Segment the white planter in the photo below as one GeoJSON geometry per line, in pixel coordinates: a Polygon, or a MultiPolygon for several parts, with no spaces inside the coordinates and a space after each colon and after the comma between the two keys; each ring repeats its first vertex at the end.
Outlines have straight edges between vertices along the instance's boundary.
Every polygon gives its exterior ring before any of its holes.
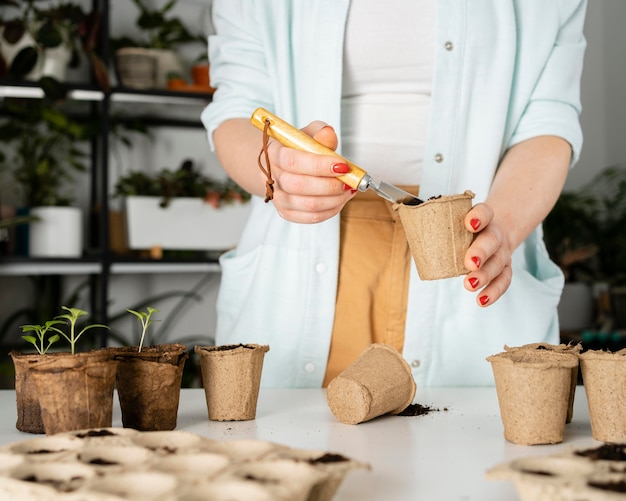
{"type": "MultiPolygon", "coordinates": [[[[52,77],[61,82],[66,81],[67,69],[71,59],[71,51],[65,44],[58,47],[41,51],[34,67],[28,74],[24,76],[24,80],[37,81],[44,76],[52,77]]],[[[3,39],[0,45],[0,52],[9,66],[18,53],[25,47],[35,45],[33,38],[28,32],[25,32],[21,39],[14,44],[7,44],[3,39]]]]}
{"type": "Polygon", "coordinates": [[[154,49],[146,49],[156,60],[156,67],[155,84],[156,88],[164,89],[167,88],[167,84],[170,74],[177,74],[184,78],[186,71],[179,55],[174,50],[154,49]]]}
{"type": "Polygon", "coordinates": [[[116,54],[117,70],[120,82],[123,86],[136,89],[153,89],[155,85],[157,63],[157,59],[149,49],[128,47],[118,50],[116,54]]]}
{"type": "Polygon", "coordinates": [[[164,208],[159,207],[162,197],[150,197],[128,196],[126,200],[126,212],[129,249],[149,249],[157,247],[167,250],[225,250],[236,246],[248,217],[250,209],[250,203],[242,203],[225,204],[217,209],[206,203],[200,198],[188,198],[184,197],[172,199],[168,207],[164,208]]]}
{"type": "Polygon", "coordinates": [[[30,210],[30,215],[39,219],[30,223],[29,236],[29,257],[54,257],[73,258],[82,257],[82,214],[80,208],[70,207],[37,207],[30,210]]]}

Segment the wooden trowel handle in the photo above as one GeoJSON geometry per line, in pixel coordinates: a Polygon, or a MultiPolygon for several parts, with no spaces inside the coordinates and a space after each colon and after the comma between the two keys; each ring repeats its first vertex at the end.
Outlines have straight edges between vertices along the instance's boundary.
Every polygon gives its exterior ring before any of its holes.
{"type": "Polygon", "coordinates": [[[263,108],[257,108],[252,115],[250,120],[253,125],[262,131],[265,126],[265,121],[269,119],[268,135],[279,141],[282,144],[288,147],[312,153],[337,157],[338,159],[350,166],[350,172],[337,177],[341,181],[354,189],[361,191],[365,191],[369,183],[370,177],[364,170],[341,156],[331,149],[321,144],[305,133],[279,118],[270,112],[263,108]]]}

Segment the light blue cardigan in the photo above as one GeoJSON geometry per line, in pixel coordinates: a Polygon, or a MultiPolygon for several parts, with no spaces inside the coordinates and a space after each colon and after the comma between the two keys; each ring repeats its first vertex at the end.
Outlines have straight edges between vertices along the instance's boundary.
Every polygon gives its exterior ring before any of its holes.
{"type": "MultiPolygon", "coordinates": [[[[469,189],[476,193],[475,203],[485,199],[501,156],[512,145],[537,135],[558,135],[571,143],[575,163],[581,148],[579,85],[585,42],[582,31],[587,0],[438,0],[434,86],[429,132],[420,197],[459,193],[469,189]],[[437,154],[443,155],[443,162],[434,161],[437,154]]],[[[270,345],[264,364],[262,384],[267,387],[320,387],[324,375],[333,322],[337,281],[339,218],[314,225],[291,224],[279,217],[272,205],[254,197],[251,216],[238,247],[221,258],[222,278],[218,301],[217,344],[252,342],[270,345]]],[[[202,115],[211,142],[214,129],[227,118],[249,117],[255,108],[262,105],[300,127],[317,118],[340,129],[340,112],[343,35],[349,0],[214,0],[214,21],[218,34],[210,39],[211,78],[218,91],[202,115]]],[[[536,341],[558,342],[557,306],[563,284],[563,275],[547,256],[540,227],[514,253],[512,285],[498,302],[484,310],[475,304],[475,295],[463,289],[462,277],[422,283],[412,267],[404,351],[418,385],[429,386],[494,384],[487,356],[502,351],[504,344],[514,346],[536,341]]]]}

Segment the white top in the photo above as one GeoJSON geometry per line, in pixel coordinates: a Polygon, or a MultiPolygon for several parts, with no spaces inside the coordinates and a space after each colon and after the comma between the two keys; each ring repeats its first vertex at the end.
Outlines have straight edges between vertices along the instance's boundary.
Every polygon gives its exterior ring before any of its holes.
{"type": "MultiPolygon", "coordinates": [[[[440,410],[418,417],[385,416],[357,425],[343,424],[336,420],[326,402],[325,391],[321,389],[260,389],[255,421],[209,421],[203,389],[182,389],[178,416],[177,429],[220,440],[250,439],[271,441],[296,448],[315,449],[338,453],[371,465],[371,471],[355,470],[348,473],[332,501],[518,501],[519,497],[511,483],[486,479],[486,471],[497,465],[520,457],[547,456],[574,446],[578,448],[596,447],[600,444],[592,439],[585,390],[578,385],[574,406],[573,421],[566,426],[563,444],[522,447],[504,440],[495,388],[428,388],[418,387],[415,402],[440,410]]],[[[40,437],[15,430],[16,412],[14,391],[4,390],[0,392],[0,445],[40,437]]],[[[122,426],[118,397],[114,395],[113,426],[122,426]]]]}
{"type": "Polygon", "coordinates": [[[365,169],[375,180],[408,185],[420,184],[431,98],[434,63],[435,0],[391,0],[385,3],[374,0],[361,0],[350,4],[345,31],[342,90],[341,129],[343,139],[342,154],[365,169]]]}

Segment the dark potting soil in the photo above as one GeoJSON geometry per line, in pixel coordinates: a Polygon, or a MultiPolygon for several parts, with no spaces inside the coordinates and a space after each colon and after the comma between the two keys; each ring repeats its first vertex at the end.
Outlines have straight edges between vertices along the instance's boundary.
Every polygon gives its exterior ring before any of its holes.
{"type": "Polygon", "coordinates": [[[625,493],[626,491],[626,481],[620,480],[622,481],[609,481],[605,482],[595,481],[590,481],[586,484],[591,487],[607,491],[625,493]]]}
{"type": "Polygon", "coordinates": [[[311,464],[317,464],[321,463],[325,464],[332,463],[343,462],[348,460],[346,457],[339,454],[330,453],[326,453],[316,458],[310,459],[307,461],[311,464]]]}
{"type": "Polygon", "coordinates": [[[252,346],[247,345],[243,344],[233,344],[231,345],[225,345],[219,346],[212,348],[214,351],[226,351],[233,350],[239,348],[254,349],[254,347],[252,346]]]}
{"type": "MultiPolygon", "coordinates": [[[[401,416],[419,416],[428,414],[432,412],[437,412],[441,410],[433,407],[426,406],[416,403],[415,404],[411,404],[405,409],[401,412],[396,415],[401,416]]],[[[448,409],[447,407],[442,410],[447,411],[448,409]]]]}
{"type": "Polygon", "coordinates": [[[555,475],[553,473],[541,470],[534,470],[522,469],[523,473],[531,474],[541,476],[548,476],[550,477],[555,475]]]}
{"type": "Polygon", "coordinates": [[[605,444],[596,448],[576,451],[576,455],[589,458],[591,460],[625,461],[626,461],[626,445],[622,444],[605,444]]]}
{"type": "Polygon", "coordinates": [[[108,430],[104,429],[99,429],[101,430],[90,430],[84,433],[82,433],[76,434],[76,437],[81,439],[89,437],[95,437],[112,436],[116,436],[116,434],[108,430]]]}

